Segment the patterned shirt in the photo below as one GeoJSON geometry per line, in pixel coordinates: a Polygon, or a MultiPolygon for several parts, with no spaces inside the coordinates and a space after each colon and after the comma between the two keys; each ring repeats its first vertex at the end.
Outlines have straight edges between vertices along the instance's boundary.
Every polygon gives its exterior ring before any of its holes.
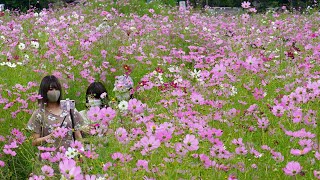
{"type": "MultiPolygon", "coordinates": [[[[73,140],[72,131],[72,123],[70,114],[67,110],[63,110],[61,114],[57,115],[53,114],[46,110],[42,109],[37,109],[32,115],[27,125],[27,128],[37,134],[40,134],[40,138],[46,136],[50,134],[54,131],[55,128],[59,127],[63,127],[69,129],[66,136],[62,139],[56,139],[55,137],[54,144],[56,148],[57,148],[61,146],[68,148],[73,140]]],[[[83,121],[81,116],[78,111],[74,110],[74,127],[75,131],[79,130],[83,121]]]]}

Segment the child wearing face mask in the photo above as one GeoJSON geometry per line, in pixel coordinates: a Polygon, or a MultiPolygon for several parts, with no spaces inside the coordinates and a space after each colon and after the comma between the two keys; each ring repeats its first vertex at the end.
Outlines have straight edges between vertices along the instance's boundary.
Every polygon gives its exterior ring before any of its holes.
{"type": "Polygon", "coordinates": [[[133,94],[132,96],[131,91],[133,87],[133,81],[131,77],[127,75],[123,75],[119,76],[116,76],[115,79],[114,87],[113,92],[114,90],[116,98],[119,102],[122,101],[128,101],[133,98],[133,94]]]}
{"type": "Polygon", "coordinates": [[[56,77],[52,75],[48,75],[42,79],[39,90],[39,94],[43,98],[39,100],[39,108],[32,115],[27,125],[27,129],[33,132],[33,138],[32,145],[37,146],[42,145],[46,143],[52,143],[57,149],[61,146],[68,148],[73,140],[82,138],[80,131],[80,127],[83,120],[79,112],[75,111],[74,114],[73,123],[69,111],[61,109],[60,105],[60,101],[62,98],[62,90],[61,85],[59,81],[56,77]],[[67,130],[65,135],[63,138],[59,138],[57,130],[61,129],[67,130]],[[72,130],[74,126],[74,135],[72,130]]]}
{"type": "Polygon", "coordinates": [[[93,123],[88,119],[87,114],[87,110],[88,109],[92,107],[99,107],[101,108],[108,107],[108,101],[109,103],[108,95],[107,91],[103,84],[99,82],[92,82],[87,89],[86,94],[86,104],[87,109],[80,112],[81,115],[84,121],[82,128],[81,126],[82,135],[87,136],[85,135],[92,134],[91,132],[90,134],[90,129],[92,129],[95,124],[91,124],[93,123]]]}

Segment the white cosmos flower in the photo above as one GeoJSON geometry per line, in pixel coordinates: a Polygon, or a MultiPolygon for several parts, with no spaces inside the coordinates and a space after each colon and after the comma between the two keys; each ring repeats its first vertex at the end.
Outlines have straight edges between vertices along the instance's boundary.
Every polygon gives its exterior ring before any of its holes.
{"type": "Polygon", "coordinates": [[[66,151],[66,156],[70,159],[75,157],[79,154],[77,150],[78,149],[76,149],[69,147],[68,146],[68,151],[66,151]]]}
{"type": "Polygon", "coordinates": [[[119,111],[126,111],[128,108],[128,102],[124,100],[123,100],[118,104],[118,108],[121,110],[119,111]]]}
{"type": "Polygon", "coordinates": [[[233,86],[231,88],[231,94],[229,95],[234,96],[237,94],[237,88],[233,86]]]}
{"type": "Polygon", "coordinates": [[[39,47],[39,42],[35,41],[31,41],[31,46],[34,48],[38,49],[39,47]]]}
{"type": "Polygon", "coordinates": [[[18,46],[19,49],[21,50],[25,49],[25,44],[24,43],[20,43],[18,46]]]}
{"type": "Polygon", "coordinates": [[[130,27],[131,32],[132,31],[136,31],[137,30],[136,27],[130,27]]]}
{"type": "Polygon", "coordinates": [[[71,28],[68,28],[68,32],[73,33],[75,31],[71,28]]]}
{"type": "Polygon", "coordinates": [[[96,178],[96,180],[105,180],[107,179],[103,177],[100,177],[96,178]]]}
{"type": "Polygon", "coordinates": [[[180,68],[177,66],[171,66],[167,69],[171,72],[180,72],[180,68]]]}
{"type": "Polygon", "coordinates": [[[79,15],[75,12],[73,12],[72,15],[73,18],[78,19],[79,17],[79,15]]]}
{"type": "Polygon", "coordinates": [[[180,77],[182,76],[177,77],[174,81],[174,83],[178,84],[182,82],[184,80],[180,77]]]}
{"type": "Polygon", "coordinates": [[[1,64],[0,62],[0,66],[7,66],[11,68],[15,68],[17,65],[15,63],[7,62],[2,62],[1,64]]]}
{"type": "Polygon", "coordinates": [[[201,70],[197,71],[197,69],[193,69],[195,70],[189,74],[194,78],[198,78],[196,79],[200,78],[200,76],[201,70]]]}
{"type": "Polygon", "coordinates": [[[161,84],[163,84],[164,83],[162,75],[162,73],[159,73],[158,76],[157,76],[161,84]]]}

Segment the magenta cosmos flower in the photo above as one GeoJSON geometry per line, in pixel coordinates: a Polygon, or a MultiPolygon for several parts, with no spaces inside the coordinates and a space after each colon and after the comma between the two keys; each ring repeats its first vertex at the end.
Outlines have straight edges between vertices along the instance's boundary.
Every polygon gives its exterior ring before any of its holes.
{"type": "Polygon", "coordinates": [[[315,170],[313,171],[315,178],[320,179],[320,171],[315,170]]]}
{"type": "Polygon", "coordinates": [[[59,168],[61,173],[66,176],[66,175],[70,175],[69,174],[71,170],[71,169],[76,167],[76,162],[72,159],[65,159],[59,163],[59,168]]]}
{"type": "Polygon", "coordinates": [[[143,137],[140,141],[141,145],[143,146],[145,151],[147,151],[147,152],[155,149],[159,147],[160,145],[160,141],[153,136],[149,137],[149,138],[145,136],[146,137],[143,137]]]}
{"type": "Polygon", "coordinates": [[[0,167],[4,167],[5,166],[5,162],[0,160],[0,167]]]}
{"type": "Polygon", "coordinates": [[[183,141],[184,144],[187,150],[188,149],[190,151],[198,150],[199,146],[198,147],[199,142],[194,135],[187,134],[184,140],[183,141]]]}
{"type": "Polygon", "coordinates": [[[284,171],[286,175],[293,176],[294,176],[300,173],[302,169],[302,168],[298,162],[292,161],[290,163],[289,161],[285,168],[283,168],[283,172],[284,171]]]}
{"type": "Polygon", "coordinates": [[[103,122],[110,122],[116,115],[116,111],[114,110],[110,107],[106,108],[104,108],[100,110],[100,118],[101,118],[103,122]]]}
{"type": "Polygon", "coordinates": [[[148,171],[148,161],[144,160],[138,160],[136,164],[137,168],[137,170],[144,170],[148,171]]]}
{"type": "Polygon", "coordinates": [[[54,171],[52,167],[45,165],[41,168],[41,169],[43,173],[44,174],[49,177],[52,177],[54,175],[54,171]]]}
{"type": "Polygon", "coordinates": [[[96,106],[97,107],[91,107],[87,113],[88,118],[92,121],[95,122],[101,120],[100,111],[100,107],[96,106]]]}
{"type": "Polygon", "coordinates": [[[141,101],[140,101],[136,99],[131,99],[130,101],[129,99],[128,106],[128,110],[132,112],[133,113],[139,114],[143,112],[144,108],[144,107],[141,101]]]}
{"type": "Polygon", "coordinates": [[[128,134],[126,130],[126,129],[120,127],[120,128],[117,129],[115,133],[115,136],[119,142],[124,143],[128,140],[128,134]]]}
{"type": "Polygon", "coordinates": [[[251,3],[249,1],[245,1],[241,3],[242,8],[246,9],[250,8],[251,3]]]}
{"type": "Polygon", "coordinates": [[[280,117],[282,116],[285,110],[282,106],[278,105],[277,105],[273,107],[272,112],[275,116],[280,117]]]}
{"type": "Polygon", "coordinates": [[[204,103],[204,99],[201,94],[197,93],[198,92],[193,92],[190,97],[192,102],[196,104],[203,104],[204,103]]]}

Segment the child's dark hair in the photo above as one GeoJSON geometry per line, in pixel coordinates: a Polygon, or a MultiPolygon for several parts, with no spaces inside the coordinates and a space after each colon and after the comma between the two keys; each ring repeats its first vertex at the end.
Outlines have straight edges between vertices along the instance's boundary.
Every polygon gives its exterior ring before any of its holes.
{"type": "Polygon", "coordinates": [[[88,98],[91,97],[95,98],[96,99],[101,99],[102,101],[103,102],[105,102],[105,104],[103,103],[102,106],[103,107],[108,106],[107,102],[109,101],[108,94],[106,89],[104,85],[100,82],[95,82],[91,83],[87,89],[86,94],[86,104],[88,104],[89,103],[88,98]],[[102,100],[101,95],[102,94],[104,94],[102,93],[106,93],[106,95],[102,100]]]}
{"type": "Polygon", "coordinates": [[[39,95],[41,95],[42,99],[39,99],[38,102],[43,108],[44,106],[44,104],[49,102],[48,101],[47,92],[51,89],[55,89],[60,91],[60,96],[57,102],[58,102],[59,105],[62,98],[62,87],[58,79],[53,75],[47,75],[42,79],[39,90],[39,95]]]}

